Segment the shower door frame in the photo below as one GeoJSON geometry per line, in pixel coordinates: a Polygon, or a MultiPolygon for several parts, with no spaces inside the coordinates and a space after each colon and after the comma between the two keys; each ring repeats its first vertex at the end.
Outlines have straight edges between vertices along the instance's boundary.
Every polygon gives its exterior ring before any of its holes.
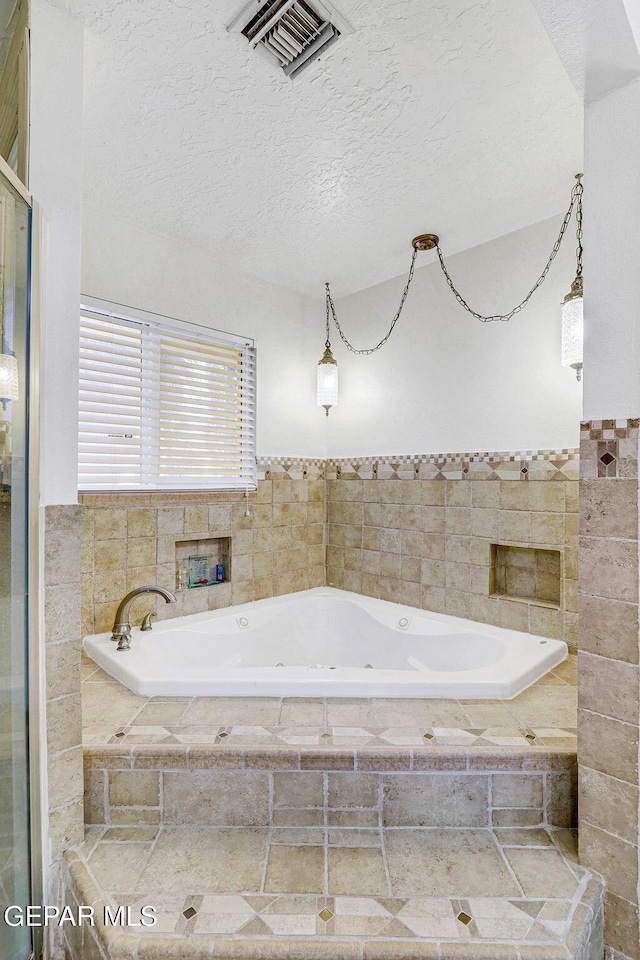
{"type": "MultiPolygon", "coordinates": [[[[30,895],[32,904],[45,904],[46,820],[46,752],[42,747],[46,742],[45,652],[40,640],[43,633],[41,628],[43,607],[41,593],[43,559],[40,514],[40,404],[39,399],[40,377],[40,276],[42,224],[40,209],[25,186],[5,160],[0,155],[0,173],[31,209],[27,314],[27,377],[28,383],[26,419],[29,467],[27,477],[27,628],[26,647],[27,659],[26,690],[28,709],[28,764],[30,895]]],[[[43,952],[44,936],[42,927],[31,927],[33,957],[39,958],[43,952]]]]}

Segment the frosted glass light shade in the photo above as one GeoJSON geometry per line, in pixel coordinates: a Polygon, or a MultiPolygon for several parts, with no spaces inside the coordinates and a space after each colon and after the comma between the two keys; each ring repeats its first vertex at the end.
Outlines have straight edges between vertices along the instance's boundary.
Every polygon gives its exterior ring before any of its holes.
{"type": "Polygon", "coordinates": [[[339,383],[338,370],[338,366],[331,353],[331,349],[327,348],[317,368],[317,406],[323,406],[328,414],[330,408],[338,404],[338,389],[339,383]]]}
{"type": "Polygon", "coordinates": [[[19,395],[18,365],[16,358],[8,354],[0,354],[0,399],[11,400],[17,400],[19,395]]]}
{"type": "Polygon", "coordinates": [[[584,327],[583,316],[583,298],[581,294],[565,300],[562,305],[562,366],[576,368],[582,366],[583,360],[584,327]]]}

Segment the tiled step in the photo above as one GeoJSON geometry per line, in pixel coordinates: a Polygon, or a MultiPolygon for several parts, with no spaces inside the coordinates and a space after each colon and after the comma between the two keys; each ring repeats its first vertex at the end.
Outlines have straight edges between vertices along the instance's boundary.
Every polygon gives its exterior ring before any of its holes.
{"type": "Polygon", "coordinates": [[[164,745],[109,745],[85,748],[86,823],[140,827],[144,825],[266,827],[272,826],[451,827],[573,827],[576,819],[576,756],[572,747],[541,748],[438,747],[392,748],[248,747],[164,745]]]}
{"type": "Polygon", "coordinates": [[[129,827],[95,826],[88,828],[84,844],[66,854],[64,903],[94,904],[96,926],[65,927],[67,960],[205,960],[510,960],[599,960],[602,954],[602,884],[576,863],[573,831],[533,828],[481,829],[330,827],[129,827]],[[143,904],[156,907],[158,919],[156,927],[104,925],[103,905],[131,907],[134,923],[143,904]]]}

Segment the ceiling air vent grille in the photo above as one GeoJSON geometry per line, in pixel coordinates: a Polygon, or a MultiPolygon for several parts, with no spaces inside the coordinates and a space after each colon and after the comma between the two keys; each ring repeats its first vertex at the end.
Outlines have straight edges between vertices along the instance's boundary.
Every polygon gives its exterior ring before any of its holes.
{"type": "Polygon", "coordinates": [[[255,49],[262,50],[280,66],[285,76],[292,78],[316,60],[345,33],[351,32],[349,25],[323,1],[313,0],[269,0],[256,8],[256,2],[249,3],[228,29],[241,32],[255,49]]]}

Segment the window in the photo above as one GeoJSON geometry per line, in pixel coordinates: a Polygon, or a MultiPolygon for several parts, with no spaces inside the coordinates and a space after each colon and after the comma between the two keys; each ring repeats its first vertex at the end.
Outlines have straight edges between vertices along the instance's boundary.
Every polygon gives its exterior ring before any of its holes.
{"type": "Polygon", "coordinates": [[[127,316],[93,305],[80,308],[79,488],[83,490],[227,490],[256,488],[255,431],[255,350],[252,341],[147,314],[127,316]]]}

